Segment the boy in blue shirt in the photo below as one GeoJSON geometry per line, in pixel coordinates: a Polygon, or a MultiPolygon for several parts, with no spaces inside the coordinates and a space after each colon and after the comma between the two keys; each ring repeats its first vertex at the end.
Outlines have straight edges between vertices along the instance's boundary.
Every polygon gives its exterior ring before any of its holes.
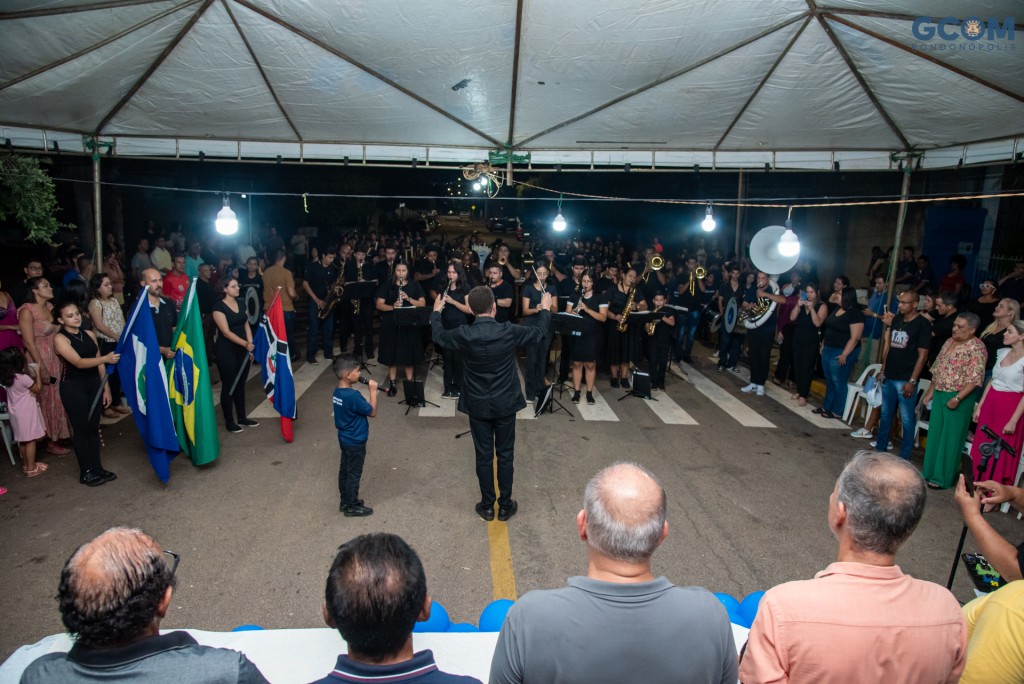
{"type": "Polygon", "coordinates": [[[339,380],[333,395],[334,417],[341,449],[341,457],[338,482],[341,499],[339,510],[347,517],[364,517],[373,514],[372,508],[366,507],[358,496],[359,485],[366,453],[366,445],[369,429],[367,418],[376,416],[378,383],[373,380],[366,380],[359,375],[360,361],[350,354],[341,354],[334,360],[333,369],[339,380]],[[369,386],[369,403],[352,385],[358,381],[369,386]]]}

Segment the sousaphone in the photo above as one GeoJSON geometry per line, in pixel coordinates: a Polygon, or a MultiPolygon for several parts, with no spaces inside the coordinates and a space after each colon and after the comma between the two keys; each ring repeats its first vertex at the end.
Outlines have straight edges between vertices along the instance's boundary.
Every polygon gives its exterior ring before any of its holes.
{"type": "MultiPolygon", "coordinates": [[[[753,236],[749,246],[750,259],[757,269],[769,274],[769,288],[773,294],[779,294],[778,277],[793,268],[799,259],[799,255],[785,256],[778,252],[779,240],[786,230],[785,226],[773,225],[762,229],[753,236]]],[[[777,306],[776,302],[766,297],[759,298],[754,308],[743,312],[740,318],[744,327],[748,329],[758,328],[770,319],[777,306]]]]}

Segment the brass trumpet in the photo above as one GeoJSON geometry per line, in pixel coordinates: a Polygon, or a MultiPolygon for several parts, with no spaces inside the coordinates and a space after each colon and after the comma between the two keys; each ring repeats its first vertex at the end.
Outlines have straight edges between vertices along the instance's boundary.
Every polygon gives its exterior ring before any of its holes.
{"type": "Polygon", "coordinates": [[[501,256],[498,260],[498,265],[502,266],[506,265],[508,260],[505,256],[501,256]]]}

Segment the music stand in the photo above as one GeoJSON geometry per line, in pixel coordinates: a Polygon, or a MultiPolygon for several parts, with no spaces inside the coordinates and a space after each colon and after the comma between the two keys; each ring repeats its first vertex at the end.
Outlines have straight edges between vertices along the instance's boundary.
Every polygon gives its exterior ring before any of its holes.
{"type": "Polygon", "coordinates": [[[413,407],[422,408],[429,404],[439,409],[439,405],[425,399],[424,382],[415,380],[409,380],[407,379],[403,381],[403,389],[404,399],[398,404],[407,404],[406,416],[413,407]]]}
{"type": "MultiPolygon", "coordinates": [[[[353,281],[344,283],[343,288],[343,296],[347,299],[360,301],[367,298],[372,299],[376,292],[377,281],[375,280],[353,281]]],[[[368,364],[366,358],[364,345],[356,338],[356,343],[361,349],[359,370],[366,370],[368,374],[373,374],[369,367],[376,367],[376,364],[368,364]]],[[[354,322],[356,315],[353,311],[353,331],[355,331],[354,322]]],[[[371,318],[371,342],[372,340],[372,316],[371,318]]]]}
{"type": "Polygon", "coordinates": [[[651,382],[649,373],[643,372],[634,368],[632,371],[632,378],[631,387],[629,391],[621,397],[618,402],[630,397],[635,397],[654,401],[658,401],[651,394],[651,382]]]}
{"type": "Polygon", "coordinates": [[[545,412],[553,414],[559,411],[565,411],[570,417],[575,418],[574,414],[563,404],[553,396],[554,384],[549,384],[542,393],[540,398],[537,402],[534,417],[536,418],[545,412]]]}
{"type": "MultiPolygon", "coordinates": [[[[551,330],[560,337],[560,342],[554,364],[557,373],[560,369],[562,356],[565,350],[565,341],[566,337],[582,337],[583,317],[579,314],[564,312],[558,312],[551,317],[551,330]]],[[[558,384],[559,396],[566,390],[566,381],[558,384]]]]}
{"type": "Polygon", "coordinates": [[[429,324],[429,320],[431,309],[427,307],[410,306],[408,307],[397,307],[393,310],[394,324],[398,326],[424,326],[429,324]]]}

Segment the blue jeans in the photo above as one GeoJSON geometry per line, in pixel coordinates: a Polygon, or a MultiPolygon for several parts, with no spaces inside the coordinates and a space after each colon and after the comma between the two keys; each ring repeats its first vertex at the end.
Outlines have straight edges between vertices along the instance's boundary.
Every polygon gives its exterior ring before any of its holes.
{"type": "Polygon", "coordinates": [[[844,349],[833,347],[824,347],[822,354],[822,365],[826,387],[826,391],[822,409],[840,416],[844,413],[848,390],[848,381],[851,370],[855,365],[860,354],[860,349],[858,345],[848,356],[845,365],[840,365],[837,360],[842,353],[844,349]]]}
{"type": "Polygon", "coordinates": [[[318,336],[322,335],[325,361],[331,359],[333,355],[333,344],[334,316],[333,311],[326,319],[319,320],[319,309],[314,301],[309,301],[308,306],[308,316],[307,361],[313,361],[317,355],[318,336]]]}
{"type": "Polygon", "coordinates": [[[876,451],[885,451],[888,444],[896,410],[898,405],[902,427],[902,441],[899,456],[904,459],[909,459],[913,446],[913,438],[916,421],[915,411],[917,391],[913,392],[909,398],[903,396],[902,391],[907,381],[885,379],[882,385],[883,398],[879,428],[877,434],[876,451]]]}
{"type": "Polygon", "coordinates": [[[675,354],[677,361],[685,357],[690,357],[701,318],[701,312],[698,310],[683,314],[677,315],[675,354]]]}

